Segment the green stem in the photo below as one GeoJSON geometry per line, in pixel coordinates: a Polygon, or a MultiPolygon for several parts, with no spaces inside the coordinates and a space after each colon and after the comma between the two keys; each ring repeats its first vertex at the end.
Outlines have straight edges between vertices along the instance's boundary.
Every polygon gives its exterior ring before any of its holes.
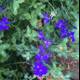
{"type": "Polygon", "coordinates": [[[25,62],[20,62],[8,63],[0,63],[0,67],[12,65],[24,64],[30,64],[28,62],[24,61],[25,62]]]}

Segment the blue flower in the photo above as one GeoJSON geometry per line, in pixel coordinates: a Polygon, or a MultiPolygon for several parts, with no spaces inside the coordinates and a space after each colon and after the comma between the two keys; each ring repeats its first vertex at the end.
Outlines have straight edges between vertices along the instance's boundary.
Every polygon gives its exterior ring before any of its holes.
{"type": "Polygon", "coordinates": [[[9,26],[7,26],[11,23],[9,22],[7,17],[3,17],[1,21],[0,19],[0,31],[7,30],[9,30],[9,26]]]}
{"type": "Polygon", "coordinates": [[[43,45],[40,45],[39,48],[39,53],[45,53],[46,51],[46,50],[43,45]]]}
{"type": "Polygon", "coordinates": [[[57,29],[61,29],[64,28],[62,29],[66,28],[67,22],[66,20],[61,19],[57,21],[55,26],[57,29]]]}
{"type": "Polygon", "coordinates": [[[75,40],[74,32],[70,32],[69,31],[68,36],[74,44],[75,40]]]}
{"type": "Polygon", "coordinates": [[[61,29],[60,32],[60,36],[62,39],[67,37],[68,33],[68,30],[66,29],[61,29]]]}
{"type": "Polygon", "coordinates": [[[33,66],[33,71],[36,76],[41,77],[45,75],[46,75],[46,74],[48,71],[48,67],[46,66],[41,62],[35,62],[33,66]]]}
{"type": "Polygon", "coordinates": [[[44,13],[43,16],[43,22],[44,24],[48,24],[52,19],[53,17],[48,14],[49,13],[44,13]]]}
{"type": "Polygon", "coordinates": [[[45,39],[44,42],[45,47],[47,48],[51,46],[53,42],[52,41],[52,40],[45,39]]]}
{"type": "Polygon", "coordinates": [[[48,64],[52,57],[52,54],[50,53],[44,52],[46,53],[41,54],[43,53],[39,53],[35,56],[35,60],[39,62],[40,61],[42,61],[46,63],[47,64],[48,64]]]}
{"type": "Polygon", "coordinates": [[[39,31],[38,38],[41,40],[45,39],[44,38],[44,33],[41,31],[39,31]]]}

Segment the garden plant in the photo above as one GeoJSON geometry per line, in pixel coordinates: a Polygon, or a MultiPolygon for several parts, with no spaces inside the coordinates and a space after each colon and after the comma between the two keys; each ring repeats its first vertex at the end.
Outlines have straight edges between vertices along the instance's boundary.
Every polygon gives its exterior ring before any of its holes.
{"type": "Polygon", "coordinates": [[[79,0],[0,0],[0,80],[79,80],[79,0]]]}

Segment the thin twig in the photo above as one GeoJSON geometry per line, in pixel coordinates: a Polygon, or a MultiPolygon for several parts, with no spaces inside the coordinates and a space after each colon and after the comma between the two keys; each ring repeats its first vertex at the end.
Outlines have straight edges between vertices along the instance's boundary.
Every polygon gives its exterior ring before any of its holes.
{"type": "Polygon", "coordinates": [[[69,17],[67,9],[65,10],[62,2],[61,1],[61,6],[64,11],[66,14],[68,18],[69,18],[69,17]]]}
{"type": "Polygon", "coordinates": [[[56,12],[52,4],[48,1],[46,2],[51,6],[54,11],[55,15],[56,13],[56,12]]]}
{"type": "Polygon", "coordinates": [[[24,61],[25,62],[20,62],[8,63],[0,63],[0,66],[4,65],[7,66],[5,65],[9,66],[7,65],[13,65],[24,64],[30,64],[28,62],[24,61]]]}

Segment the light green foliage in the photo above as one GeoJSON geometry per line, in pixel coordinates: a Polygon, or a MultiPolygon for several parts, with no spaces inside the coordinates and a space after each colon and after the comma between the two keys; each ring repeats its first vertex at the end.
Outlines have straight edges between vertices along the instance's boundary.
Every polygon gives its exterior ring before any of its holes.
{"type": "Polygon", "coordinates": [[[0,44],[0,62],[2,62],[6,60],[6,58],[7,60],[9,56],[6,54],[5,50],[9,48],[10,45],[8,44],[0,44]]]}
{"type": "Polygon", "coordinates": [[[18,11],[19,7],[20,4],[24,2],[24,0],[13,0],[13,14],[16,15],[18,11]]]}
{"type": "Polygon", "coordinates": [[[32,31],[28,25],[27,27],[26,31],[27,30],[24,36],[29,39],[30,42],[34,41],[38,41],[37,40],[38,33],[35,31],[33,29],[32,31]]]}

